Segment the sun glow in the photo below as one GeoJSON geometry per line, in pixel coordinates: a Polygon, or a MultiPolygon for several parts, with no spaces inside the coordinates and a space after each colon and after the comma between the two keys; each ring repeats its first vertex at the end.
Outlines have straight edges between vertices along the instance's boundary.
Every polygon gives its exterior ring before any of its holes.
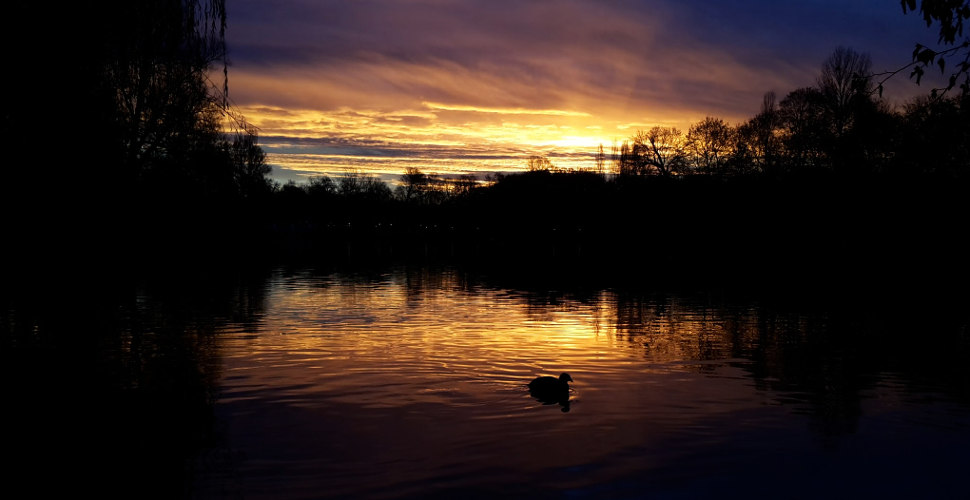
{"type": "Polygon", "coordinates": [[[528,157],[538,155],[547,157],[559,168],[574,169],[595,168],[600,144],[608,155],[611,147],[631,135],[630,123],[571,109],[540,109],[485,107],[424,102],[420,108],[387,110],[339,108],[331,110],[289,109],[266,105],[245,106],[240,110],[259,131],[261,144],[266,149],[269,163],[279,169],[294,173],[298,179],[316,175],[338,176],[350,171],[369,173],[393,180],[409,167],[442,174],[481,174],[525,170],[528,157]]]}

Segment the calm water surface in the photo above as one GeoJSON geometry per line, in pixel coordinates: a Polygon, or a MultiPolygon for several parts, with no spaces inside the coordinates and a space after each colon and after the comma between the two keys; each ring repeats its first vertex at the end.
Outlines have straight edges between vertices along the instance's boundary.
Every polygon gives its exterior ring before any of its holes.
{"type": "Polygon", "coordinates": [[[455,271],[401,269],[370,275],[275,271],[261,287],[261,305],[244,321],[221,321],[210,337],[219,367],[214,383],[214,424],[218,439],[194,459],[193,498],[571,498],[818,497],[969,498],[965,475],[970,463],[970,413],[966,398],[965,327],[941,327],[930,321],[903,324],[862,311],[836,312],[826,308],[767,306],[763,300],[737,300],[709,294],[640,293],[607,288],[577,292],[523,290],[486,283],[455,271]],[[565,372],[574,378],[569,405],[544,405],[529,396],[526,385],[534,376],[565,372]]]}

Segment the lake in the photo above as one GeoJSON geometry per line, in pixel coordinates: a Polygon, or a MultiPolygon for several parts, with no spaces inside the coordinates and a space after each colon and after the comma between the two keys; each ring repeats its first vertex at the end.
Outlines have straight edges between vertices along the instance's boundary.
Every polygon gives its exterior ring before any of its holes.
{"type": "Polygon", "coordinates": [[[970,346],[965,307],[919,299],[927,293],[856,297],[851,293],[787,294],[776,290],[734,291],[721,286],[680,290],[636,284],[545,282],[444,267],[394,266],[368,271],[278,267],[248,274],[209,275],[189,272],[100,283],[48,283],[4,300],[5,383],[12,416],[6,431],[16,465],[7,473],[38,492],[92,490],[133,498],[158,497],[277,499],[346,498],[608,498],[787,497],[968,498],[964,475],[970,463],[970,393],[967,374],[970,346]],[[546,404],[531,397],[526,384],[535,377],[565,372],[573,377],[568,402],[546,404]]]}

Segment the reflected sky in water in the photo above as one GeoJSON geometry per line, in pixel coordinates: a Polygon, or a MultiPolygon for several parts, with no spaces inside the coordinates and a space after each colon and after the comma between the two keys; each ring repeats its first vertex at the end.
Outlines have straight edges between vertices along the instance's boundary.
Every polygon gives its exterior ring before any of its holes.
{"type": "Polygon", "coordinates": [[[898,341],[881,330],[867,331],[826,311],[802,312],[772,309],[752,301],[730,301],[715,295],[642,294],[610,289],[578,292],[522,291],[493,285],[457,271],[399,270],[369,275],[277,272],[267,281],[263,307],[252,322],[225,325],[216,338],[223,365],[215,411],[222,430],[221,444],[200,456],[197,497],[296,498],[474,498],[499,495],[534,498],[620,498],[712,496],[730,487],[754,497],[815,498],[833,492],[881,496],[964,494],[956,479],[968,463],[959,450],[970,443],[965,392],[913,377],[924,364],[899,361],[898,341]],[[566,370],[573,378],[569,413],[531,398],[525,385],[536,375],[557,375],[566,370]]]}

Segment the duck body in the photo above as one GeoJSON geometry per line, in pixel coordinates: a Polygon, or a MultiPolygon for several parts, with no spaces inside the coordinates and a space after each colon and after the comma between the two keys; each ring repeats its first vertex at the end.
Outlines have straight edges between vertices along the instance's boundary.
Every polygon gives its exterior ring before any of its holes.
{"type": "Polygon", "coordinates": [[[568,383],[573,381],[571,377],[568,373],[562,373],[558,378],[549,376],[540,376],[531,381],[528,385],[530,394],[541,402],[552,403],[564,403],[569,401],[569,387],[568,383]]]}

